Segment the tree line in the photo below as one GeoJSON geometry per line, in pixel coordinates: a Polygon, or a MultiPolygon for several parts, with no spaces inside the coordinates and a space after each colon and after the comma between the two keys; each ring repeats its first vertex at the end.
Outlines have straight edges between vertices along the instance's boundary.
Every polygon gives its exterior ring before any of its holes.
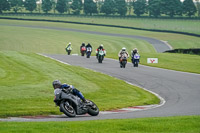
{"type": "Polygon", "coordinates": [[[78,15],[82,13],[86,14],[87,15],[97,14],[114,15],[119,15],[124,16],[128,14],[129,16],[132,12],[138,16],[145,15],[143,14],[148,14],[149,16],[158,17],[162,15],[166,15],[172,17],[176,15],[180,16],[185,15],[190,17],[194,15],[198,12],[198,16],[200,16],[200,0],[196,0],[195,4],[192,0],[184,0],[182,3],[181,0],[126,0],[84,0],[84,2],[81,0],[0,0],[0,13],[3,13],[3,11],[12,10],[16,13],[24,8],[28,11],[32,12],[36,10],[37,10],[40,14],[42,10],[45,14],[52,10],[53,10],[54,14],[56,11],[62,14],[65,13],[78,15]]]}

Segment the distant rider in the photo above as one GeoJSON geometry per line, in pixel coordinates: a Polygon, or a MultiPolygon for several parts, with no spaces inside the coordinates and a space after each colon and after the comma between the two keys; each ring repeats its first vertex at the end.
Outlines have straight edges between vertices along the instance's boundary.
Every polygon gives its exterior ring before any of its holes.
{"type": "MultiPolygon", "coordinates": [[[[135,48],[131,51],[132,63],[134,62],[134,57],[135,55],[140,56],[139,54],[139,50],[138,52],[137,48],[135,48]]],[[[139,60],[139,59],[138,58],[138,60],[139,60]]]]}
{"type": "Polygon", "coordinates": [[[61,91],[63,90],[64,91],[72,93],[72,94],[77,96],[84,102],[86,102],[86,100],[81,92],[75,88],[71,85],[67,85],[66,83],[62,84],[61,83],[59,80],[54,80],[52,84],[53,84],[54,92],[55,95],[61,91]]]}
{"type": "Polygon", "coordinates": [[[92,47],[89,42],[86,46],[86,50],[91,48],[92,51],[92,47]]]}
{"type": "Polygon", "coordinates": [[[80,47],[80,53],[82,50],[86,50],[85,43],[83,42],[80,47]]]}
{"type": "Polygon", "coordinates": [[[104,57],[106,54],[106,52],[104,48],[103,49],[103,44],[101,44],[96,50],[96,57],[101,49],[104,53],[104,57]]]}
{"type": "Polygon", "coordinates": [[[71,53],[72,49],[71,42],[68,42],[70,43],[66,45],[66,48],[65,48],[68,53],[68,55],[71,53]]]}
{"type": "Polygon", "coordinates": [[[124,47],[119,51],[118,55],[119,59],[120,62],[120,58],[123,57],[121,56],[125,54],[126,57],[129,58],[129,56],[128,52],[127,52],[125,47],[124,47]]]}

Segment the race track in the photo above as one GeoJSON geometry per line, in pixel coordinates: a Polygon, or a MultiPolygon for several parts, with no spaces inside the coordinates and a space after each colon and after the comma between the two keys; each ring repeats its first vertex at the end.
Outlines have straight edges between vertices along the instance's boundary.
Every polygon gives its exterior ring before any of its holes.
{"type": "MultiPolygon", "coordinates": [[[[145,66],[140,65],[139,68],[133,68],[130,62],[125,69],[119,68],[119,61],[105,58],[102,64],[97,63],[95,56],[88,59],[84,57],[76,56],[59,55],[55,55],[43,54],[49,57],[72,65],[79,66],[90,69],[96,71],[101,72],[128,82],[149,90],[156,93],[166,100],[164,105],[156,108],[140,111],[136,111],[125,113],[121,113],[101,114],[95,117],[87,116],[80,116],[73,118],[69,118],[63,115],[40,119],[18,118],[0,119],[0,121],[80,121],[89,120],[112,119],[140,118],[147,117],[175,116],[190,115],[200,115],[200,74],[195,74],[175,71],[145,66]]],[[[38,28],[60,30],[66,30],[74,32],[83,32],[89,34],[95,34],[112,36],[116,36],[132,38],[139,38],[147,41],[154,46],[157,52],[162,52],[166,50],[170,49],[168,45],[161,41],[151,38],[135,36],[105,33],[89,31],[85,31],[73,29],[69,29],[46,27],[31,26],[13,25],[3,25],[6,26],[14,26],[32,28],[38,28]]]]}
{"type": "Polygon", "coordinates": [[[88,59],[84,57],[77,56],[57,55],[45,55],[49,57],[60,61],[66,63],[77,66],[79,66],[100,72],[104,73],[117,78],[127,81],[131,83],[147,89],[156,93],[160,95],[166,101],[164,105],[156,108],[140,111],[136,111],[125,113],[118,113],[104,114],[100,113],[97,117],[85,116],[80,116],[73,118],[69,118],[63,115],[46,118],[38,119],[16,118],[7,119],[6,121],[82,121],[89,120],[112,119],[121,119],[132,118],[155,117],[175,116],[190,115],[200,115],[200,74],[195,74],[175,71],[145,66],[140,65],[139,68],[134,68],[130,62],[125,69],[119,67],[119,61],[105,58],[102,64],[98,63],[95,57],[88,59]]]}

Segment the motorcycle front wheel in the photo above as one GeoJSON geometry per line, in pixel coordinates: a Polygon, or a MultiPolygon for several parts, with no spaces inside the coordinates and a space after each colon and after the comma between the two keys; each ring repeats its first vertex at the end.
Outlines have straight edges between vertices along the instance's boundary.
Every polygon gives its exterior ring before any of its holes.
{"type": "Polygon", "coordinates": [[[60,109],[61,109],[63,113],[69,117],[75,117],[76,115],[76,113],[73,107],[67,102],[62,102],[60,105],[60,109]]]}
{"type": "Polygon", "coordinates": [[[99,109],[95,103],[89,100],[86,100],[92,104],[88,106],[88,114],[92,116],[97,116],[99,113],[99,109]]]}

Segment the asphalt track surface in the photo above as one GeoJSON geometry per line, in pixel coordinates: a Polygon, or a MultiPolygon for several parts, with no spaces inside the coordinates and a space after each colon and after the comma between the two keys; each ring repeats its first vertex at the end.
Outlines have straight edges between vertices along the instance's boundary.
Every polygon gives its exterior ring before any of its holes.
{"type": "MultiPolygon", "coordinates": [[[[88,59],[84,57],[77,56],[57,55],[43,54],[49,57],[71,65],[79,66],[90,69],[96,71],[101,72],[128,82],[156,93],[160,96],[165,100],[165,104],[159,107],[151,109],[141,111],[137,111],[122,113],[100,114],[95,117],[85,115],[83,116],[78,116],[74,118],[69,118],[63,115],[59,116],[40,119],[30,119],[18,118],[4,119],[0,119],[0,121],[79,121],[91,120],[114,119],[126,119],[133,118],[156,117],[175,116],[196,115],[200,115],[200,74],[196,74],[181,72],[170,70],[163,69],[150,67],[141,65],[140,64],[138,68],[134,68],[130,62],[125,69],[119,67],[119,61],[105,58],[102,64],[98,63],[96,58],[92,57],[88,59]]],[[[160,50],[156,50],[162,52],[164,49],[160,47],[160,50]]],[[[107,35],[110,33],[106,33],[103,35],[107,35]]],[[[32,27],[35,28],[40,28],[38,27],[32,27]]]]}

